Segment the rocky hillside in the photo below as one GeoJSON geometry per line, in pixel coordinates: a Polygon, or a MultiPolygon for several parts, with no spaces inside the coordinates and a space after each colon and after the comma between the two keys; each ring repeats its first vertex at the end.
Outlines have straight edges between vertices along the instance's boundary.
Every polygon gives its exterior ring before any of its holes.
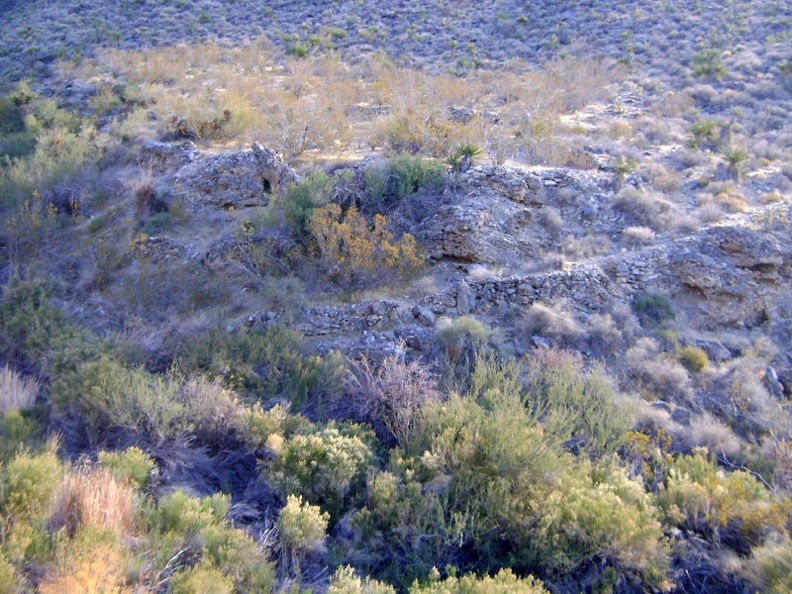
{"type": "Polygon", "coordinates": [[[792,387],[792,12],[785,2],[371,2],[129,1],[104,3],[0,2],[0,280],[0,575],[13,592],[78,592],[98,584],[107,592],[528,592],[785,592],[792,586],[790,403],[792,387]]]}

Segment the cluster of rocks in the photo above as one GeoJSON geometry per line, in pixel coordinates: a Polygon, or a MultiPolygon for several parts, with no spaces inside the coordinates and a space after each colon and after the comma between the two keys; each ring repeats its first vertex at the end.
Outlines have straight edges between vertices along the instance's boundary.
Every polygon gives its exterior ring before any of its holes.
{"type": "Polygon", "coordinates": [[[210,154],[203,154],[196,150],[194,144],[190,141],[180,144],[149,142],[143,148],[143,164],[161,173],[169,172],[160,179],[158,184],[168,198],[194,207],[207,206],[229,209],[268,205],[271,194],[299,181],[299,177],[280,155],[258,143],[253,143],[252,150],[210,154]]]}

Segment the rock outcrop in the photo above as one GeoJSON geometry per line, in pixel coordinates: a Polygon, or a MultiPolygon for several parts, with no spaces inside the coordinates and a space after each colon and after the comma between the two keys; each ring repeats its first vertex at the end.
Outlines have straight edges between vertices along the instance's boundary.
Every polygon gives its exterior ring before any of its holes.
{"type": "Polygon", "coordinates": [[[170,145],[162,143],[150,143],[144,149],[144,157],[151,166],[162,170],[175,169],[171,174],[160,179],[159,184],[170,198],[194,207],[205,206],[228,209],[268,205],[271,194],[299,181],[298,176],[279,154],[257,143],[253,144],[252,150],[213,154],[203,154],[196,151],[192,142],[176,145],[170,145]]]}

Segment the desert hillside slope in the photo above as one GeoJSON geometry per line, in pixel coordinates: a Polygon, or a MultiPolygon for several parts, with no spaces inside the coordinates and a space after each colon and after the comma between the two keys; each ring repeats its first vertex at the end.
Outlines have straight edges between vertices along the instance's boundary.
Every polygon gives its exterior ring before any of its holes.
{"type": "Polygon", "coordinates": [[[611,592],[788,592],[792,587],[790,400],[792,389],[792,8],[783,1],[602,2],[408,1],[257,2],[246,0],[3,1],[0,9],[0,592],[304,593],[611,592]]]}

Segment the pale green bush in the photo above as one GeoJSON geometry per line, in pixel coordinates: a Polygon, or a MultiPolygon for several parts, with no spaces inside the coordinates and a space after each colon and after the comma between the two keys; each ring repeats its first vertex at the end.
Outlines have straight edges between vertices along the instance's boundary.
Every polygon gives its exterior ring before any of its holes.
{"type": "Polygon", "coordinates": [[[528,364],[528,406],[532,408],[547,432],[564,441],[573,437],[585,449],[593,454],[601,454],[613,447],[621,435],[631,427],[631,422],[627,400],[619,394],[611,379],[600,369],[584,370],[582,356],[570,352],[551,349],[537,349],[532,352],[528,364]]]}
{"type": "Polygon", "coordinates": [[[630,479],[624,469],[609,461],[599,466],[593,466],[581,459],[578,467],[563,475],[557,487],[540,504],[540,526],[535,544],[538,549],[538,557],[541,563],[556,570],[567,571],[601,554],[619,569],[639,573],[648,586],[656,587],[662,584],[670,562],[669,547],[663,540],[663,533],[658,514],[650,496],[639,481],[630,479]]]}
{"type": "Polygon", "coordinates": [[[155,461],[137,446],[131,446],[125,450],[112,452],[100,451],[98,455],[98,461],[99,465],[109,470],[116,479],[133,483],[143,489],[147,484],[155,467],[155,461]]]}
{"type": "Polygon", "coordinates": [[[354,570],[348,566],[344,566],[337,569],[331,578],[327,594],[396,594],[395,589],[391,586],[368,577],[362,578],[356,576],[354,570]]]}
{"type": "Polygon", "coordinates": [[[2,488],[0,495],[0,510],[7,519],[29,520],[44,516],[48,511],[62,474],[62,466],[56,455],[57,443],[51,442],[47,450],[35,455],[25,451],[20,452],[5,468],[0,476],[2,488]]]}
{"type": "Polygon", "coordinates": [[[176,574],[171,579],[171,590],[172,594],[233,594],[235,590],[233,580],[220,571],[209,566],[198,565],[176,574]]]}
{"type": "Polygon", "coordinates": [[[321,512],[319,507],[304,502],[301,496],[288,495],[285,507],[281,509],[276,525],[279,533],[282,552],[281,561],[293,574],[299,575],[301,562],[308,556],[323,551],[329,519],[329,514],[321,512]]]}
{"type": "Polygon", "coordinates": [[[740,470],[728,472],[718,468],[714,460],[707,457],[703,451],[694,451],[693,455],[679,457],[670,468],[657,498],[667,522],[698,533],[716,545],[724,544],[741,551],[761,543],[766,536],[773,532],[783,533],[790,504],[785,498],[774,495],[754,476],[747,471],[740,470]]]}
{"type": "Polygon", "coordinates": [[[365,476],[374,457],[368,444],[357,435],[344,434],[332,425],[313,434],[297,435],[285,440],[277,434],[271,435],[267,443],[273,455],[273,460],[264,464],[263,475],[277,487],[283,495],[302,495],[308,502],[320,506],[334,518],[338,517],[350,500],[360,493],[365,482],[365,476]]]}
{"type": "Polygon", "coordinates": [[[486,576],[478,577],[474,575],[467,575],[460,577],[450,576],[443,580],[436,579],[426,584],[415,583],[409,590],[409,594],[547,594],[548,590],[544,588],[542,582],[531,576],[524,578],[518,578],[510,569],[501,569],[494,577],[486,576]]]}

